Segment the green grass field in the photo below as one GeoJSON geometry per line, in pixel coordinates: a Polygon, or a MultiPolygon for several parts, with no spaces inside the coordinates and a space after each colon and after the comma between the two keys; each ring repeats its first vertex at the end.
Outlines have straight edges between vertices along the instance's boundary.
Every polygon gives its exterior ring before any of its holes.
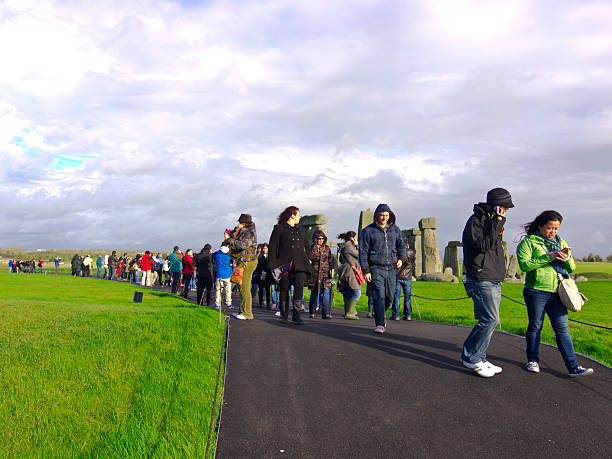
{"type": "Polygon", "coordinates": [[[612,280],[612,263],[608,262],[576,262],[576,273],[584,276],[588,278],[593,280],[600,279],[612,280]]]}
{"type": "MultiPolygon", "coordinates": [[[[435,301],[418,298],[413,298],[413,319],[419,320],[419,316],[415,302],[420,312],[421,320],[469,326],[473,326],[476,322],[473,317],[473,303],[471,299],[455,301],[435,301]]],[[[570,319],[604,326],[612,327],[612,281],[595,280],[578,284],[580,289],[589,299],[580,313],[570,313],[570,319]]],[[[576,352],[589,356],[607,365],[612,367],[612,330],[600,329],[570,322],[570,329],[576,352]]],[[[526,308],[503,297],[500,308],[502,330],[524,336],[528,322],[526,308]]],[[[413,282],[413,294],[429,298],[460,298],[466,296],[462,284],[427,282],[413,282]]],[[[523,284],[503,283],[502,294],[524,304],[522,294],[523,284]]],[[[555,345],[555,337],[548,320],[546,318],[541,341],[555,345]]],[[[360,311],[367,311],[367,298],[364,291],[357,306],[360,311]]],[[[342,294],[336,294],[334,301],[336,307],[343,307],[342,294]]],[[[584,263],[590,265],[594,263],[584,263]]]]}
{"type": "Polygon", "coordinates": [[[223,329],[214,310],[196,307],[179,297],[145,288],[143,303],[132,303],[135,286],[114,282],[71,277],[0,273],[0,321],[3,330],[0,336],[0,449],[4,457],[204,457],[223,329]]]}

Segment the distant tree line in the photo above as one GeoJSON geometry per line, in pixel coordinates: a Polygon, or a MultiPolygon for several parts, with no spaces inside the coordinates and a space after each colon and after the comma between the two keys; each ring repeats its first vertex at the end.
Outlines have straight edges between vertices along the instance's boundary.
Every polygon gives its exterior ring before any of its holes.
{"type": "MultiPolygon", "coordinates": [[[[588,255],[583,257],[582,260],[584,262],[600,262],[604,261],[601,256],[597,254],[589,253],[588,255]]],[[[607,262],[612,262],[612,255],[608,255],[606,259],[607,262]]]]}

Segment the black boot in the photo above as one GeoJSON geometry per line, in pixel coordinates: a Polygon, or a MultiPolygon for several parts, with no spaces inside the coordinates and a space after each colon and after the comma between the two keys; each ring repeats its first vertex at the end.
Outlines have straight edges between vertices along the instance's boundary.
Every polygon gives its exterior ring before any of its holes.
{"type": "Polygon", "coordinates": [[[281,314],[281,322],[284,323],[288,323],[288,305],[286,301],[280,300],[279,301],[279,306],[281,314]]]}
{"type": "Polygon", "coordinates": [[[303,322],[300,315],[301,301],[297,302],[295,300],[293,304],[292,315],[292,321],[297,325],[301,325],[304,323],[303,322]]]}

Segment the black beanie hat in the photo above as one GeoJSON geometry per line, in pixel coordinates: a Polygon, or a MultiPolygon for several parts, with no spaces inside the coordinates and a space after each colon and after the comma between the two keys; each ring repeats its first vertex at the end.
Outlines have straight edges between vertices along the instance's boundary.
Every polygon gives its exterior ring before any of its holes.
{"type": "Polygon", "coordinates": [[[501,206],[507,208],[513,208],[514,206],[511,198],[511,194],[507,190],[503,188],[495,188],[487,192],[486,203],[492,206],[501,206]]]}

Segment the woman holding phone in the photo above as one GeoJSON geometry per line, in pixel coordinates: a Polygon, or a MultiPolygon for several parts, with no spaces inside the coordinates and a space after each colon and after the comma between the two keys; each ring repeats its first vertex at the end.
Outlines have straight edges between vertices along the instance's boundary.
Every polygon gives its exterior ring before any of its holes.
{"type": "Polygon", "coordinates": [[[576,266],[567,243],[557,234],[563,218],[559,212],[548,210],[543,212],[532,221],[524,226],[526,236],[522,239],[517,248],[518,263],[522,271],[527,274],[523,294],[526,303],[529,320],[526,336],[527,371],[536,373],[540,372],[539,361],[539,346],[545,313],[547,314],[555,334],[556,341],[570,377],[589,375],[593,373],[593,369],[580,366],[576,357],[568,326],[568,312],[561,302],[557,290],[560,281],[558,275],[567,276],[574,271],[576,266]]]}

